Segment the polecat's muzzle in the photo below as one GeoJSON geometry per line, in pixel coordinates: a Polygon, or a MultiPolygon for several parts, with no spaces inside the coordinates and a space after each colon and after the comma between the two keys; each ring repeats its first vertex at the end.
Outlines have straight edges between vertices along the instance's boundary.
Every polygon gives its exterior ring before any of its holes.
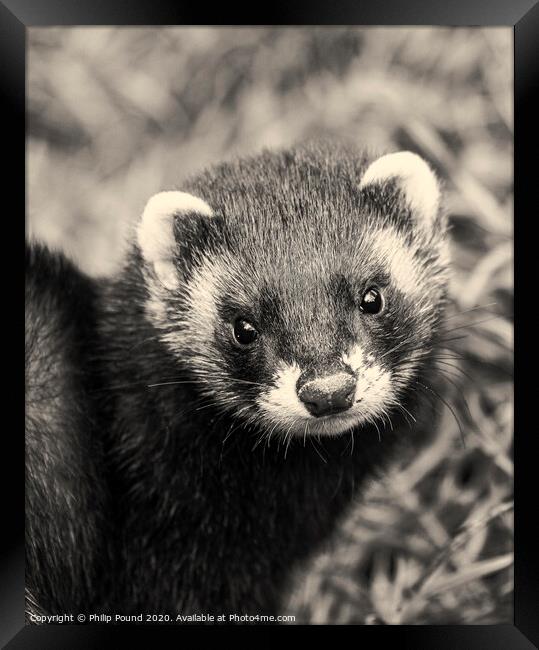
{"type": "Polygon", "coordinates": [[[356,386],[356,380],[354,376],[348,373],[341,372],[336,374],[310,380],[298,388],[298,396],[309,412],[316,417],[335,414],[347,410],[353,405],[355,396],[356,386]]]}

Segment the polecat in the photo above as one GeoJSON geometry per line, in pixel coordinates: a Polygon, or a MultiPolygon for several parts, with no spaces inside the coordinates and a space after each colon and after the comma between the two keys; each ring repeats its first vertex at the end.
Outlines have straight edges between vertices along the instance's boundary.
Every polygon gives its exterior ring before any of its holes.
{"type": "MultiPolygon", "coordinates": [[[[87,525],[99,540],[105,535],[111,580],[105,587],[95,578],[93,602],[118,613],[206,613],[276,614],[289,571],[327,537],[344,508],[388,457],[396,442],[411,437],[407,420],[419,418],[418,387],[427,385],[446,293],[446,228],[436,176],[420,157],[408,152],[388,154],[373,161],[352,149],[319,144],[263,154],[215,166],[187,182],[182,190],[157,193],[146,205],[124,268],[114,279],[94,283],[90,319],[95,326],[78,362],[92,378],[84,398],[101,451],[98,485],[88,484],[88,472],[72,465],[86,492],[103,490],[111,499],[87,525]],[[113,531],[99,526],[104,519],[113,531]]],[[[66,557],[94,541],[81,533],[62,540],[66,557]]],[[[66,521],[83,517],[92,509],[73,498],[66,521]]],[[[54,472],[45,476],[29,455],[29,476],[54,483],[54,472]]],[[[39,605],[48,611],[59,603],[69,612],[69,593],[39,605]]],[[[52,580],[57,567],[51,563],[40,578],[52,580]]],[[[64,435],[71,446],[80,444],[77,435],[64,435]]],[[[81,319],[80,306],[73,305],[73,318],[81,319]]],[[[45,527],[58,525],[55,512],[45,527]]],[[[66,451],[63,465],[73,462],[66,451]]]]}

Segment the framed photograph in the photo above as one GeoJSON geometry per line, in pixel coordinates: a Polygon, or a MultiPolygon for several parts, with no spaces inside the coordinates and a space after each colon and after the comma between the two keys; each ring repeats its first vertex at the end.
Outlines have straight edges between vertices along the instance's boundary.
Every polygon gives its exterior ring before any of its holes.
{"type": "MultiPolygon", "coordinates": [[[[4,185],[13,199],[10,223],[25,221],[25,435],[11,432],[7,443],[6,536],[0,585],[3,616],[0,639],[6,648],[115,647],[129,637],[167,647],[192,632],[221,640],[233,631],[262,643],[280,643],[280,634],[335,634],[352,625],[359,641],[377,642],[377,627],[406,647],[532,648],[538,645],[537,528],[528,495],[536,493],[526,431],[532,431],[529,396],[514,414],[514,234],[532,207],[529,150],[536,127],[538,8],[532,1],[499,8],[481,2],[458,5],[317,8],[278,16],[214,18],[165,7],[71,6],[5,1],[0,6],[0,67],[9,162],[4,185]]],[[[6,279],[17,263],[6,256],[6,279]]],[[[22,289],[8,281],[15,303],[22,289]]]]}

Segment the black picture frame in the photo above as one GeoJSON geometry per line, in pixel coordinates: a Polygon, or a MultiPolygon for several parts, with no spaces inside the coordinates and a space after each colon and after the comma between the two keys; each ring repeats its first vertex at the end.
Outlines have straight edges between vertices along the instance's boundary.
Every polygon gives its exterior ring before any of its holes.
{"type": "MultiPolygon", "coordinates": [[[[532,154],[536,152],[538,111],[536,88],[539,84],[539,3],[535,0],[431,0],[427,2],[389,0],[298,4],[273,2],[265,10],[225,5],[221,11],[139,0],[95,0],[88,2],[69,0],[1,0],[0,5],[0,85],[5,169],[2,179],[5,206],[8,195],[13,203],[3,212],[5,241],[10,243],[9,228],[23,222],[21,215],[25,210],[25,99],[26,27],[58,25],[274,24],[279,25],[315,24],[512,26],[514,31],[515,77],[515,235],[517,239],[515,270],[523,282],[535,272],[526,265],[534,238],[525,235],[537,209],[532,154]]],[[[342,629],[291,627],[210,628],[83,626],[24,626],[24,438],[18,409],[12,409],[16,399],[7,396],[14,392],[22,370],[15,356],[4,395],[5,423],[2,439],[4,473],[2,553],[0,575],[0,643],[10,650],[26,648],[94,648],[117,647],[134,637],[137,643],[159,647],[177,646],[188,632],[196,632],[201,641],[227,643],[232,632],[247,633],[250,645],[271,646],[281,642],[282,634],[291,634],[304,644],[314,628],[317,643],[332,642],[342,629]],[[15,413],[13,428],[9,425],[11,412],[15,413]]],[[[528,449],[535,434],[532,390],[535,382],[517,381],[515,416],[515,575],[514,624],[493,626],[365,626],[353,630],[356,642],[368,644],[393,641],[401,648],[482,648],[506,650],[539,647],[539,528],[534,508],[537,459],[528,449]]],[[[3,256],[4,321],[8,328],[4,341],[17,341],[23,312],[14,306],[22,299],[22,288],[14,277],[18,247],[8,245],[3,256]]],[[[534,307],[517,297],[517,368],[534,365],[518,361],[518,354],[528,356],[533,346],[526,345],[534,307]]],[[[524,287],[517,296],[527,293],[524,287]]]]}

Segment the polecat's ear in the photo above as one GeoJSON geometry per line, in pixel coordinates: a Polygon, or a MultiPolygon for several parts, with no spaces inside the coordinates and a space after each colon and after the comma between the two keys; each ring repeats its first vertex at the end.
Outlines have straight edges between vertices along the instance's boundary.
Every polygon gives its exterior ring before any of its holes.
{"type": "Polygon", "coordinates": [[[438,180],[434,173],[426,162],[419,155],[406,151],[383,155],[369,165],[363,176],[360,183],[362,189],[372,185],[379,184],[393,180],[401,191],[413,214],[417,215],[418,220],[430,225],[437,217],[440,200],[440,192],[438,180]]]}
{"type": "Polygon", "coordinates": [[[153,265],[154,270],[161,283],[167,288],[172,290],[179,286],[179,278],[174,263],[174,256],[177,250],[177,246],[174,234],[174,219],[194,214],[209,217],[213,216],[213,211],[206,202],[190,194],[177,191],[165,191],[154,195],[147,202],[137,229],[137,240],[143,256],[147,263],[153,265]]]}

